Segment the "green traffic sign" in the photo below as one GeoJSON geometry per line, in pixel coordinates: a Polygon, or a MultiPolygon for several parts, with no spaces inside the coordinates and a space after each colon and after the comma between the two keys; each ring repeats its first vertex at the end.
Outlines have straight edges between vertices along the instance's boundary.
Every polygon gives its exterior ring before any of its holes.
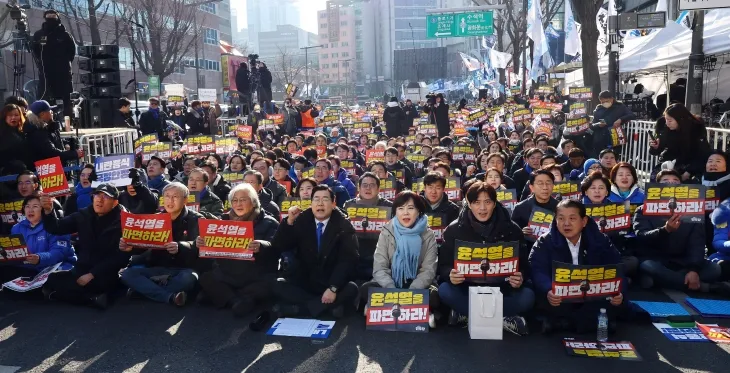
{"type": "Polygon", "coordinates": [[[445,14],[437,14],[427,15],[427,38],[457,37],[478,36],[492,35],[494,31],[493,22],[493,11],[482,11],[480,12],[459,13],[445,14]]]}
{"type": "Polygon", "coordinates": [[[149,77],[148,75],[149,92],[150,96],[159,96],[160,94],[160,83],[159,76],[150,75],[149,77]]]}

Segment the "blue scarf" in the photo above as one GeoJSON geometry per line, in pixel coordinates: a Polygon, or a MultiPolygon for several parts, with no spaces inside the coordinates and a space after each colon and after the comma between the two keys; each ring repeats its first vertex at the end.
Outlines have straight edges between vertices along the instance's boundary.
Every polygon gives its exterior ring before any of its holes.
{"type": "Polygon", "coordinates": [[[162,174],[149,180],[148,181],[148,187],[152,189],[154,189],[160,192],[162,192],[162,190],[166,183],[166,178],[165,180],[164,174],[162,174]]]}
{"type": "Polygon", "coordinates": [[[209,191],[209,187],[206,185],[204,189],[200,192],[199,197],[200,201],[202,201],[208,193],[209,191]]]}
{"type": "Polygon", "coordinates": [[[396,244],[396,250],[391,264],[392,276],[397,288],[401,288],[406,280],[412,280],[416,278],[418,271],[418,262],[420,255],[422,243],[421,235],[427,228],[427,217],[423,214],[416,222],[412,228],[407,228],[402,226],[396,216],[392,219],[394,231],[394,237],[396,244]]]}
{"type": "Polygon", "coordinates": [[[150,108],[149,107],[148,112],[150,112],[155,120],[158,120],[159,118],[159,108],[150,108]]]}
{"type": "Polygon", "coordinates": [[[92,196],[91,194],[93,190],[92,186],[86,187],[82,187],[79,182],[75,187],[77,207],[77,211],[87,207],[91,205],[92,201],[92,196]]]}
{"type": "Polygon", "coordinates": [[[528,165],[530,164],[526,163],[525,162],[524,169],[527,173],[529,176],[533,171],[533,169],[528,165]]]}

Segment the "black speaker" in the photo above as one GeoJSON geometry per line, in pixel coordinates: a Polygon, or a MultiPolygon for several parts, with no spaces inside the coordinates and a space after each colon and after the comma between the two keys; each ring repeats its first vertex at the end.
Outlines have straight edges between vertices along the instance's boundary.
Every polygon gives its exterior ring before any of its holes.
{"type": "Polygon", "coordinates": [[[119,72],[119,62],[118,58],[92,59],[86,59],[80,59],[78,62],[79,69],[81,70],[93,72],[119,72]]]}
{"type": "Polygon", "coordinates": [[[82,117],[84,120],[82,126],[84,128],[109,128],[114,127],[114,114],[118,107],[118,98],[97,98],[93,99],[87,99],[82,102],[82,117]]]}
{"type": "Polygon", "coordinates": [[[82,95],[88,98],[117,98],[121,97],[121,85],[114,85],[112,86],[91,86],[83,87],[81,90],[82,95]]]}
{"type": "Polygon", "coordinates": [[[99,58],[118,57],[119,53],[119,47],[116,45],[93,45],[89,46],[78,46],[78,54],[83,57],[92,58],[99,58]]]}
{"type": "Polygon", "coordinates": [[[84,73],[80,74],[80,79],[83,85],[96,85],[100,86],[107,85],[120,85],[120,74],[116,72],[110,72],[108,73],[104,72],[102,73],[84,73]]]}

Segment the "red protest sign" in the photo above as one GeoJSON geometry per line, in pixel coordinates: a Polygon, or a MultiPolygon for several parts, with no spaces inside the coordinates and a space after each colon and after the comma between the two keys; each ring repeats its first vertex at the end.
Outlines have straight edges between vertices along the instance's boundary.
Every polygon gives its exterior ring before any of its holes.
{"type": "Polygon", "coordinates": [[[279,125],[284,123],[284,115],[282,114],[270,114],[266,116],[266,119],[272,120],[275,125],[279,125]]]}
{"type": "Polygon", "coordinates": [[[42,189],[44,194],[54,197],[57,196],[67,195],[71,193],[61,162],[60,157],[54,157],[35,162],[35,165],[42,189]]]}
{"type": "Polygon", "coordinates": [[[244,140],[251,141],[253,132],[252,131],[252,126],[244,125],[238,125],[236,128],[236,136],[244,140]]]}
{"type": "Polygon", "coordinates": [[[23,236],[21,235],[12,235],[8,236],[0,236],[0,248],[2,249],[2,253],[0,253],[0,262],[22,260],[26,259],[30,255],[23,236]]]}
{"type": "Polygon", "coordinates": [[[318,160],[320,158],[326,158],[327,156],[327,147],[325,146],[317,146],[316,148],[318,160]]]}
{"type": "Polygon", "coordinates": [[[205,246],[199,248],[199,258],[211,258],[255,261],[254,253],[248,249],[248,245],[254,238],[253,222],[249,221],[242,222],[234,221],[224,221],[212,219],[198,219],[200,236],[205,240],[205,246]]]}
{"type": "Polygon", "coordinates": [[[153,214],[132,214],[122,210],[121,216],[122,224],[122,236],[129,245],[134,247],[156,249],[164,249],[164,245],[172,241],[171,217],[169,213],[153,214]]]}
{"type": "Polygon", "coordinates": [[[366,163],[369,164],[374,161],[384,161],[385,151],[383,150],[370,149],[366,151],[366,163]]]}

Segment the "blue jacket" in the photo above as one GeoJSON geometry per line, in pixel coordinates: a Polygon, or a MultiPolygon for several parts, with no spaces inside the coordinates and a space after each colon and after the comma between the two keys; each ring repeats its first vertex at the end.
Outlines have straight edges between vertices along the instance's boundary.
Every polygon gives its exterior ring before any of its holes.
{"type": "Polygon", "coordinates": [[[631,190],[627,198],[623,198],[620,194],[618,187],[615,185],[611,185],[611,192],[608,198],[610,202],[617,203],[623,203],[627,200],[632,204],[643,204],[645,199],[645,195],[644,191],[639,188],[638,185],[634,185],[631,190]]]}
{"type": "Polygon", "coordinates": [[[347,200],[349,200],[349,194],[345,187],[341,183],[330,176],[329,178],[325,180],[319,184],[324,184],[330,187],[335,195],[337,208],[338,207],[342,208],[347,200]]]}
{"type": "Polygon", "coordinates": [[[41,222],[33,228],[28,220],[24,220],[14,225],[11,230],[12,234],[21,234],[24,238],[30,253],[38,255],[40,258],[39,264],[35,265],[18,263],[18,266],[35,269],[40,272],[45,268],[56,264],[60,262],[63,263],[59,269],[68,270],[72,268],[77,260],[76,255],[70,241],[70,235],[57,236],[49,233],[45,230],[43,222],[41,222]]]}
{"type": "Polygon", "coordinates": [[[340,168],[336,176],[337,181],[338,181],[344,186],[348,193],[351,199],[356,198],[357,194],[357,189],[353,182],[350,179],[347,170],[340,168]]]}
{"type": "MultiPolygon", "coordinates": [[[[540,237],[533,246],[529,257],[529,261],[534,285],[537,296],[543,296],[552,289],[552,276],[553,260],[565,263],[572,263],[572,256],[565,237],[560,233],[554,219],[550,232],[540,237]]],[[[590,217],[586,226],[583,230],[580,243],[579,264],[584,265],[601,265],[618,264],[621,260],[620,254],[608,237],[601,233],[597,224],[590,217]]]]}
{"type": "Polygon", "coordinates": [[[714,232],[712,242],[712,247],[717,251],[708,258],[712,261],[730,260],[730,226],[728,225],[730,222],[730,199],[726,199],[711,213],[711,221],[714,228],[714,232]]]}

